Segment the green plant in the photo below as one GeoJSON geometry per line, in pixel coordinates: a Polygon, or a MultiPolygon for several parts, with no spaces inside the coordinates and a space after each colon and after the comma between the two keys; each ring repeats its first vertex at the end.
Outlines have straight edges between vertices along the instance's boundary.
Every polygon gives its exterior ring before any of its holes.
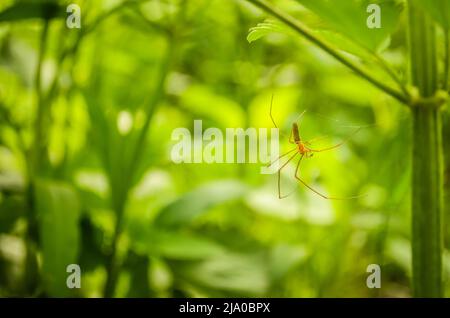
{"type": "MultiPolygon", "coordinates": [[[[439,297],[443,296],[442,281],[443,230],[443,149],[441,123],[441,108],[448,101],[449,53],[448,31],[450,22],[448,1],[440,0],[421,2],[423,1],[408,0],[410,52],[410,85],[406,86],[393,69],[380,56],[377,51],[378,46],[387,37],[392,29],[392,21],[398,18],[396,11],[398,7],[396,1],[387,1],[380,3],[388,20],[388,27],[380,30],[375,36],[367,29],[360,18],[365,1],[348,1],[344,3],[339,2],[298,0],[303,5],[321,17],[339,32],[358,45],[364,51],[358,55],[363,60],[373,61],[393,79],[393,86],[381,81],[367,69],[342,53],[343,47],[337,47],[308,28],[292,16],[280,10],[265,0],[247,0],[277,18],[298,33],[335,58],[358,75],[397,100],[410,108],[413,120],[412,139],[412,260],[413,274],[412,283],[415,297],[439,297]],[[442,72],[439,72],[437,37],[437,29],[438,25],[445,31],[445,53],[442,72]]],[[[249,40],[258,39],[258,32],[267,34],[268,30],[277,31],[281,30],[266,23],[251,29],[252,35],[249,40]]]]}

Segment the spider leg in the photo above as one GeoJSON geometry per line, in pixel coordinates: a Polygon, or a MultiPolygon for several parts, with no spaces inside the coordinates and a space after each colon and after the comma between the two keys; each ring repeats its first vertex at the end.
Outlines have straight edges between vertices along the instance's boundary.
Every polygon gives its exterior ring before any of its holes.
{"type": "Polygon", "coordinates": [[[295,178],[310,190],[321,197],[328,200],[349,200],[358,198],[363,196],[363,195],[348,197],[344,198],[340,198],[327,196],[321,193],[310,186],[298,176],[299,169],[303,156],[302,156],[299,161],[296,168],[295,173],[295,178]]]}
{"type": "MultiPolygon", "coordinates": [[[[300,121],[306,112],[308,110],[305,109],[296,119],[295,121],[298,122],[300,121]]],[[[299,124],[300,126],[300,123],[299,124]]]]}
{"type": "Polygon", "coordinates": [[[272,94],[271,99],[270,109],[269,114],[273,124],[276,127],[274,128],[278,128],[278,127],[274,119],[272,114],[272,110],[273,104],[274,94],[272,94]]]}
{"type": "Polygon", "coordinates": [[[325,199],[333,199],[322,194],[310,186],[305,182],[298,176],[299,169],[303,156],[302,156],[299,161],[296,168],[295,173],[295,178],[302,183],[302,184],[315,193],[325,199]]]}
{"type": "Polygon", "coordinates": [[[267,167],[269,167],[282,158],[286,156],[296,150],[298,149],[296,148],[293,149],[289,151],[284,154],[283,154],[277,158],[267,165],[267,167]]]}
{"type": "Polygon", "coordinates": [[[305,144],[311,144],[312,142],[327,138],[328,137],[330,136],[328,135],[325,135],[317,137],[311,139],[307,141],[305,141],[305,144]]]}
{"type": "Polygon", "coordinates": [[[296,155],[300,153],[296,152],[282,165],[278,171],[278,191],[279,199],[281,199],[285,198],[290,195],[282,196],[281,193],[281,180],[280,182],[281,176],[281,170],[292,160],[293,160],[296,155]]]}
{"type": "MultiPolygon", "coordinates": [[[[270,106],[270,109],[269,114],[272,122],[275,128],[277,128],[279,131],[281,136],[285,136],[287,135],[282,132],[281,132],[278,126],[275,121],[274,116],[273,118],[272,112],[273,104],[274,94],[272,94],[270,106]]],[[[291,133],[292,135],[292,130],[291,133]]]]}
{"type": "Polygon", "coordinates": [[[343,141],[333,146],[320,149],[314,149],[308,148],[313,152],[321,152],[330,150],[335,149],[341,146],[347,142],[352,136],[361,130],[361,127],[359,127],[343,141]]]}
{"type": "Polygon", "coordinates": [[[314,149],[308,148],[313,152],[321,152],[335,149],[343,145],[346,141],[344,141],[342,142],[337,144],[333,146],[320,149],[314,149]]]}
{"type": "Polygon", "coordinates": [[[292,140],[293,133],[292,128],[290,134],[289,139],[289,143],[294,144],[296,143],[292,140]]]}

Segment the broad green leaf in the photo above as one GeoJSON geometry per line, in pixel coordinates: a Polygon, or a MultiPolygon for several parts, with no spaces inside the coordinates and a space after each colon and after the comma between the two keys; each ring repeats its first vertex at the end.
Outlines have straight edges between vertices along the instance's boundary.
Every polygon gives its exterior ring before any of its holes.
{"type": "Polygon", "coordinates": [[[7,8],[0,13],[0,22],[9,22],[22,20],[29,19],[34,19],[38,18],[43,19],[51,19],[67,15],[65,7],[59,5],[54,1],[26,1],[24,2],[19,2],[7,8]]]}
{"type": "Polygon", "coordinates": [[[70,295],[71,290],[67,288],[66,281],[68,274],[65,270],[69,264],[77,263],[78,252],[79,248],[79,230],[78,223],[80,212],[80,204],[76,193],[72,187],[63,183],[44,180],[38,180],[35,185],[34,198],[38,217],[43,264],[42,263],[43,280],[46,291],[52,296],[56,296],[61,297],[70,295]]]}
{"type": "MultiPolygon", "coordinates": [[[[328,41],[327,42],[344,51],[351,54],[359,57],[366,61],[373,59],[372,54],[356,43],[340,33],[335,32],[327,30],[319,30],[314,32],[328,41]]],[[[388,43],[390,41],[385,41],[388,43]]]]}
{"type": "MultiPolygon", "coordinates": [[[[321,18],[329,30],[338,32],[358,44],[365,48],[375,52],[379,50],[396,27],[403,8],[402,2],[397,0],[343,0],[338,2],[330,0],[296,0],[301,4],[321,18]],[[371,29],[367,27],[367,18],[371,15],[367,11],[367,7],[371,4],[378,4],[381,9],[381,28],[377,28],[371,29]]],[[[344,50],[346,47],[340,46],[344,50]]]]}
{"type": "Polygon", "coordinates": [[[306,260],[308,253],[306,247],[302,246],[278,245],[271,250],[270,257],[270,274],[272,281],[276,282],[281,279],[291,270],[306,260]]]}
{"type": "Polygon", "coordinates": [[[165,258],[179,260],[185,260],[204,259],[220,253],[224,250],[222,247],[216,243],[206,238],[195,236],[183,235],[175,233],[167,233],[164,236],[159,238],[158,246],[155,246],[158,253],[165,258]]]}
{"type": "Polygon", "coordinates": [[[191,262],[183,264],[179,264],[173,268],[177,275],[192,284],[206,289],[231,293],[232,295],[255,296],[263,296],[269,286],[269,281],[267,271],[266,262],[263,257],[229,253],[200,262],[191,262]]]}
{"type": "Polygon", "coordinates": [[[416,3],[427,11],[437,23],[438,23],[445,29],[450,29],[450,0],[415,0],[416,3]]]}
{"type": "Polygon", "coordinates": [[[247,37],[247,41],[250,43],[255,41],[269,34],[274,32],[281,33],[288,33],[288,29],[287,28],[276,21],[272,20],[267,20],[264,22],[260,23],[256,26],[249,29],[249,32],[247,37]]]}
{"type": "Polygon", "coordinates": [[[222,246],[206,237],[174,231],[164,231],[149,227],[143,228],[142,224],[134,223],[129,229],[129,235],[132,240],[132,246],[135,251],[141,255],[147,255],[156,256],[171,260],[200,260],[216,256],[222,254],[225,250],[222,246]]]}
{"type": "Polygon", "coordinates": [[[209,183],[186,194],[162,209],[155,221],[156,225],[167,226],[179,226],[190,222],[195,218],[204,213],[210,208],[223,203],[241,198],[246,193],[247,187],[241,182],[229,180],[231,181],[221,181],[209,183]]]}
{"type": "Polygon", "coordinates": [[[229,128],[238,127],[243,127],[245,118],[244,113],[240,105],[231,98],[218,94],[210,87],[195,84],[186,89],[181,96],[180,102],[188,108],[193,114],[214,120],[220,126],[229,128]]]}

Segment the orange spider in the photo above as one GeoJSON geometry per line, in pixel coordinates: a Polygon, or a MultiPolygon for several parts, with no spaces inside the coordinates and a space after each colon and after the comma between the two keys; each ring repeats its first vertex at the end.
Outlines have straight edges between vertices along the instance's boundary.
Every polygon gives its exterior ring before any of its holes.
{"type": "MultiPolygon", "coordinates": [[[[295,144],[295,148],[280,156],[268,165],[269,167],[276,162],[282,158],[294,152],[295,152],[278,170],[278,191],[279,199],[287,198],[290,194],[283,196],[281,194],[281,187],[280,183],[281,175],[281,170],[291,161],[298,155],[300,155],[296,168],[294,176],[296,179],[309,189],[318,195],[325,199],[338,200],[354,199],[360,196],[355,196],[351,197],[343,198],[332,197],[326,196],[313,188],[300,178],[298,174],[301,162],[304,157],[310,158],[316,153],[331,150],[339,147],[344,144],[348,140],[345,140],[333,146],[320,149],[314,149],[310,147],[313,140],[317,140],[324,137],[315,138],[308,141],[302,141],[300,136],[298,123],[293,122],[290,134],[289,141],[291,144],[295,144]]],[[[273,94],[270,107],[270,117],[275,127],[278,128],[272,115],[273,94]]],[[[300,120],[306,111],[305,109],[300,115],[297,120],[300,120]]],[[[360,126],[356,131],[351,134],[352,135],[356,133],[360,130],[360,126]]]]}

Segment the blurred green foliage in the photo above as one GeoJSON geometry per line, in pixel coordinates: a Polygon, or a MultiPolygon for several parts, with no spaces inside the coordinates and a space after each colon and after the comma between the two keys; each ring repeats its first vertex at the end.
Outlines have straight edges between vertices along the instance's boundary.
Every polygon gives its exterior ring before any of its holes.
{"type": "MultiPolygon", "coordinates": [[[[97,1],[73,1],[81,6],[82,29],[67,29],[64,1],[5,1],[0,6],[0,296],[72,296],[163,297],[186,296],[354,297],[410,296],[410,208],[409,115],[397,102],[355,76],[336,61],[244,1],[203,0],[97,1]],[[302,172],[306,181],[323,192],[343,196],[364,193],[357,200],[327,201],[295,183],[292,164],[282,176],[284,191],[296,190],[288,199],[278,200],[276,175],[261,175],[257,164],[175,164],[170,161],[171,131],[178,127],[193,128],[193,119],[203,119],[203,127],[272,127],[268,106],[274,93],[274,115],[283,131],[288,133],[291,124],[302,110],[308,109],[300,131],[307,139],[328,134],[330,142],[346,138],[352,125],[364,128],[338,150],[308,159],[302,172]],[[382,266],[382,289],[372,291],[366,287],[366,267],[373,262],[382,266]],[[65,288],[67,264],[80,264],[82,272],[81,290],[65,288]],[[40,119],[40,132],[35,129],[40,119]]],[[[365,27],[365,1],[282,1],[276,2],[353,59],[364,63],[376,77],[395,86],[374,53],[386,60],[405,82],[407,71],[404,8],[403,1],[386,1],[386,26],[375,34],[365,27]]],[[[427,7],[441,24],[449,21],[432,3],[446,5],[446,1],[429,1],[427,7]]],[[[449,161],[447,157],[446,198],[450,192],[449,161]]],[[[446,249],[445,264],[446,278],[450,270],[450,255],[446,249]]],[[[450,126],[447,112],[444,128],[448,136],[450,126]]],[[[448,156],[449,144],[443,136],[448,156]]],[[[446,227],[446,243],[450,236],[446,227]]]]}

